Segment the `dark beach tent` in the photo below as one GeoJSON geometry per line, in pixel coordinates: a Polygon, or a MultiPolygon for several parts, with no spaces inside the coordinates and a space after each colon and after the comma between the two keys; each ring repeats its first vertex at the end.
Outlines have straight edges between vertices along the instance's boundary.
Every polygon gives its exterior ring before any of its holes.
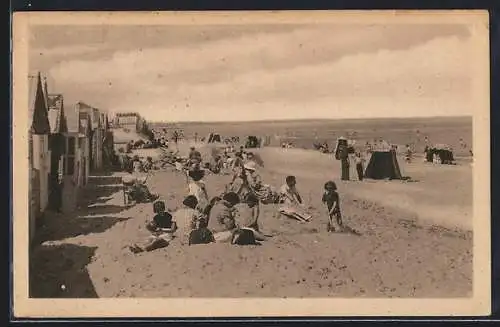
{"type": "Polygon", "coordinates": [[[426,156],[426,161],[429,162],[433,162],[434,153],[438,156],[439,162],[439,163],[444,164],[453,164],[454,160],[453,152],[449,146],[444,144],[439,144],[427,149],[426,156]]]}
{"type": "Polygon", "coordinates": [[[210,133],[207,138],[207,143],[221,143],[221,136],[218,134],[214,133],[210,133]]]}
{"type": "Polygon", "coordinates": [[[245,145],[246,148],[256,148],[260,147],[260,143],[258,138],[257,137],[252,135],[253,136],[248,136],[245,145]]]}
{"type": "Polygon", "coordinates": [[[378,179],[376,180],[385,179],[403,179],[401,173],[399,165],[397,159],[395,151],[391,150],[392,151],[376,151],[372,153],[370,160],[365,170],[364,177],[370,179],[378,179]]]}

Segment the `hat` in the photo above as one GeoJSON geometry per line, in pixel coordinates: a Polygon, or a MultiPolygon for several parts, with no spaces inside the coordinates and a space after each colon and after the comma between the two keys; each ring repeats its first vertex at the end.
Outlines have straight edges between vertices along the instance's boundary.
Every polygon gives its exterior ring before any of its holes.
{"type": "Polygon", "coordinates": [[[256,170],[256,166],[255,162],[251,161],[250,161],[246,163],[245,162],[244,167],[245,169],[254,171],[256,170]]]}

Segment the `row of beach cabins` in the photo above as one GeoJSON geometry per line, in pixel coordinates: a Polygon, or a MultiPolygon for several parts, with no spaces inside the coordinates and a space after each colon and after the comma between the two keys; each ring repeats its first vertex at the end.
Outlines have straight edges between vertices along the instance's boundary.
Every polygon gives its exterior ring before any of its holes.
{"type": "Polygon", "coordinates": [[[29,75],[29,125],[28,129],[29,149],[29,191],[30,201],[29,210],[30,232],[30,241],[34,238],[38,223],[47,211],[58,211],[68,213],[75,211],[79,192],[88,184],[90,173],[101,171],[109,165],[113,151],[113,133],[110,127],[107,113],[82,102],[71,104],[64,103],[64,96],[55,92],[50,92],[45,78],[39,73],[29,75]]]}

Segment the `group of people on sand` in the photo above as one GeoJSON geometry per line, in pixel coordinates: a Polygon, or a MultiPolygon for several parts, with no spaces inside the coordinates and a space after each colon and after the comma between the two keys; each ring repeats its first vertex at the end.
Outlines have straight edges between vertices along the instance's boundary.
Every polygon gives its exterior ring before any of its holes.
{"type": "MultiPolygon", "coordinates": [[[[263,231],[259,219],[261,211],[261,204],[278,204],[278,210],[281,215],[307,223],[312,217],[297,188],[297,180],[295,176],[286,176],[285,182],[277,192],[273,191],[271,186],[264,184],[257,170],[257,165],[251,156],[243,156],[243,151],[237,152],[232,164],[233,177],[222,193],[216,196],[210,197],[205,178],[206,170],[200,167],[201,155],[196,149],[192,148],[188,156],[192,165],[187,173],[188,180],[185,197],[182,202],[182,207],[173,213],[168,211],[164,201],[158,200],[153,203],[154,218],[145,226],[152,233],[143,243],[130,246],[130,250],[134,253],[149,251],[168,246],[171,242],[176,241],[182,245],[206,244],[215,242],[242,245],[255,244],[260,241],[265,241],[271,236],[263,231]]],[[[324,186],[322,201],[326,206],[328,214],[328,231],[342,231],[343,229],[339,195],[334,181],[328,181],[324,186]]]]}

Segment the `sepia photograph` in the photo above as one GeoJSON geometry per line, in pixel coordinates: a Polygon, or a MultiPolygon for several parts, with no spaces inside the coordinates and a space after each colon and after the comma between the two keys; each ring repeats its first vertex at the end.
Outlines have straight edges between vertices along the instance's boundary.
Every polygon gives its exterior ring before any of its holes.
{"type": "Polygon", "coordinates": [[[332,12],[76,13],[18,13],[13,19],[13,146],[14,314],[29,317],[226,316],[447,315],[482,315],[490,312],[490,175],[488,14],[480,11],[332,12]]]}

